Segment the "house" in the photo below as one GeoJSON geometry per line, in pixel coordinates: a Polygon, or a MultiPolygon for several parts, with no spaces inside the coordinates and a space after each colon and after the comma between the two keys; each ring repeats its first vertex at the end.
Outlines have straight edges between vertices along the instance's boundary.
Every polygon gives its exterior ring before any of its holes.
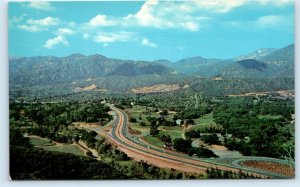
{"type": "Polygon", "coordinates": [[[182,120],[181,119],[177,119],[176,122],[177,125],[181,125],[182,120]]]}

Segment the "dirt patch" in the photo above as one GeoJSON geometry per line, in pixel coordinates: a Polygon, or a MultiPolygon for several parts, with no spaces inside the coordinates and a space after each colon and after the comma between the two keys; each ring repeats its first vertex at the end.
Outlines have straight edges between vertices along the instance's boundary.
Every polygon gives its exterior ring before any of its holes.
{"type": "Polygon", "coordinates": [[[282,174],[293,177],[295,176],[295,170],[288,165],[274,162],[266,161],[259,161],[253,160],[250,160],[239,163],[243,166],[245,166],[249,167],[259,169],[270,171],[276,173],[282,174]]]}
{"type": "Polygon", "coordinates": [[[169,84],[171,85],[165,84],[156,84],[158,85],[148,86],[150,87],[145,87],[135,88],[131,89],[131,92],[136,93],[155,93],[166,92],[175,91],[180,89],[180,86],[177,84],[169,84]]]}
{"type": "Polygon", "coordinates": [[[111,126],[107,126],[101,129],[103,132],[108,132],[113,128],[111,126]]]}
{"type": "Polygon", "coordinates": [[[101,127],[101,124],[99,123],[91,123],[79,122],[75,122],[73,123],[75,127],[88,128],[94,128],[101,127]]]}
{"type": "Polygon", "coordinates": [[[106,89],[96,88],[98,87],[94,84],[92,84],[92,85],[84,87],[77,87],[72,91],[76,92],[89,91],[94,91],[105,92],[108,90],[106,89]]]}
{"type": "Polygon", "coordinates": [[[217,145],[213,145],[215,144],[211,145],[211,148],[219,151],[228,151],[228,150],[225,146],[217,145]]]}
{"type": "Polygon", "coordinates": [[[133,129],[129,127],[128,129],[129,131],[128,130],[129,134],[136,135],[141,135],[141,132],[137,130],[133,129]]]}

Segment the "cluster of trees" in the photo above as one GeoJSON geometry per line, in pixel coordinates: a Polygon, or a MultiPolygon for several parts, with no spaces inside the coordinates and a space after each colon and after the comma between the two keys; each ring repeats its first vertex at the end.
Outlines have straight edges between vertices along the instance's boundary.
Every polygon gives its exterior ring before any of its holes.
{"type": "Polygon", "coordinates": [[[159,134],[158,136],[158,140],[159,139],[164,142],[167,143],[172,143],[172,139],[171,139],[170,135],[159,134]]]}
{"type": "Polygon", "coordinates": [[[260,178],[255,176],[253,174],[245,173],[240,171],[237,173],[230,171],[224,171],[220,170],[217,168],[211,168],[206,170],[207,176],[208,178],[213,179],[251,179],[260,178]]]}
{"type": "Polygon", "coordinates": [[[200,138],[201,134],[200,136],[200,132],[201,131],[197,130],[192,129],[192,130],[185,132],[185,136],[187,139],[196,138],[200,138]]]}
{"type": "Polygon", "coordinates": [[[102,156],[107,156],[113,159],[109,161],[101,161],[86,157],[63,153],[45,151],[45,150],[33,147],[30,143],[29,138],[23,136],[20,130],[15,128],[10,128],[10,175],[13,180],[34,180],[38,179],[51,180],[61,180],[72,179],[76,180],[83,179],[149,179],[187,179],[204,178],[200,175],[183,173],[173,170],[162,169],[155,166],[150,165],[143,161],[137,162],[132,161],[126,154],[112,147],[112,145],[106,142],[104,138],[96,139],[95,148],[102,156]],[[128,164],[124,164],[124,161],[128,161],[128,164]]]}
{"type": "MultiPolygon", "coordinates": [[[[210,113],[212,110],[212,108],[208,106],[204,105],[206,106],[200,106],[197,108],[194,107],[183,110],[178,114],[178,117],[182,119],[195,119],[201,117],[206,114],[210,113]]],[[[195,123],[189,123],[193,125],[195,123]]]]}
{"type": "Polygon", "coordinates": [[[72,142],[73,138],[72,135],[62,132],[70,125],[74,122],[96,122],[105,123],[113,118],[108,114],[109,108],[99,102],[70,102],[68,103],[10,103],[10,125],[15,127],[24,126],[24,122],[27,127],[26,129],[27,133],[33,134],[44,137],[48,138],[48,139],[64,143],[72,142]]]}
{"type": "Polygon", "coordinates": [[[173,146],[175,150],[189,154],[191,156],[195,154],[196,156],[201,157],[207,158],[212,157],[217,157],[211,150],[201,147],[200,148],[194,147],[191,146],[191,140],[189,139],[186,140],[181,138],[175,138],[173,142],[173,146]]]}
{"type": "Polygon", "coordinates": [[[294,139],[293,130],[294,132],[294,125],[291,121],[291,117],[294,112],[294,101],[276,99],[264,97],[235,97],[233,98],[227,98],[215,105],[213,112],[215,122],[223,126],[223,134],[232,134],[232,138],[228,137],[225,140],[225,145],[230,149],[239,151],[245,155],[267,156],[268,157],[282,158],[286,156],[286,145],[293,145],[294,139]]]}
{"type": "Polygon", "coordinates": [[[202,135],[201,138],[201,140],[208,144],[211,144],[209,145],[214,144],[221,145],[221,141],[220,141],[218,136],[216,135],[218,134],[214,134],[214,133],[212,134],[202,135]]]}

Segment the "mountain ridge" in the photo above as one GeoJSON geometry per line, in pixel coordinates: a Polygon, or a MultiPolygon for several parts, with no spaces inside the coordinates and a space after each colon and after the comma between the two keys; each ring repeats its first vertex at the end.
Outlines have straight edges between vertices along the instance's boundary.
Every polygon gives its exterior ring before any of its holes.
{"type": "MultiPolygon", "coordinates": [[[[231,59],[226,60],[210,58],[206,58],[198,56],[187,58],[174,62],[164,59],[153,61],[141,61],[125,60],[110,58],[98,54],[88,55],[77,53],[65,57],[43,56],[16,58],[11,57],[9,61],[9,76],[11,85],[25,85],[29,86],[40,85],[52,85],[64,83],[83,82],[87,82],[90,80],[97,80],[103,84],[104,79],[110,82],[105,83],[107,90],[111,87],[116,88],[114,84],[118,84],[122,82],[125,86],[122,86],[122,91],[126,89],[126,84],[129,90],[135,86],[150,86],[154,83],[157,84],[172,83],[188,81],[193,81],[200,78],[212,78],[217,76],[223,79],[246,78],[273,78],[290,77],[294,75],[294,44],[275,50],[269,54],[258,59],[246,59],[238,61],[231,59]],[[118,80],[126,78],[129,82],[118,80]]],[[[92,82],[101,88],[103,85],[97,85],[97,82],[92,82]]]]}

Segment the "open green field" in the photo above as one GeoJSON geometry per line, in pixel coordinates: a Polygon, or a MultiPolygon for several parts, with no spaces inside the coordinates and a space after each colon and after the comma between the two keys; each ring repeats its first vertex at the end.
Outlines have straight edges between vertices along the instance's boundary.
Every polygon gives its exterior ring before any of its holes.
{"type": "Polygon", "coordinates": [[[158,133],[165,135],[169,135],[171,138],[173,140],[177,138],[183,138],[183,136],[182,136],[184,132],[182,130],[180,131],[161,131],[158,133]]]}
{"type": "MultiPolygon", "coordinates": [[[[136,105],[138,106],[133,106],[132,108],[128,108],[127,111],[130,117],[133,117],[137,119],[137,124],[143,121],[144,123],[145,121],[146,125],[150,125],[150,122],[146,119],[149,115],[149,117],[153,117],[157,118],[161,116],[158,112],[154,112],[154,108],[142,106],[136,105]]],[[[171,121],[173,119],[174,115],[172,112],[171,114],[165,115],[165,119],[171,121]]]]}
{"type": "Polygon", "coordinates": [[[55,144],[49,142],[49,140],[39,137],[29,137],[30,141],[34,146],[41,147],[53,145],[55,144]]]}
{"type": "Polygon", "coordinates": [[[75,145],[65,144],[61,144],[55,145],[55,143],[49,143],[49,140],[45,139],[46,138],[32,136],[28,138],[30,139],[30,141],[34,146],[42,148],[48,151],[54,151],[66,153],[70,153],[75,155],[84,156],[84,152],[79,148],[75,145]]]}
{"type": "Polygon", "coordinates": [[[194,124],[193,129],[197,130],[201,130],[208,127],[218,127],[218,126],[214,121],[213,117],[213,113],[210,113],[205,115],[201,118],[195,119],[195,126],[194,124]]]}
{"type": "Polygon", "coordinates": [[[152,136],[145,136],[144,139],[146,142],[152,145],[158,146],[159,147],[163,147],[164,146],[164,142],[163,142],[157,138],[152,136]]]}
{"type": "Polygon", "coordinates": [[[80,156],[84,156],[84,152],[75,145],[53,145],[55,146],[51,146],[43,147],[43,148],[48,151],[55,151],[65,153],[69,153],[80,156]]]}

